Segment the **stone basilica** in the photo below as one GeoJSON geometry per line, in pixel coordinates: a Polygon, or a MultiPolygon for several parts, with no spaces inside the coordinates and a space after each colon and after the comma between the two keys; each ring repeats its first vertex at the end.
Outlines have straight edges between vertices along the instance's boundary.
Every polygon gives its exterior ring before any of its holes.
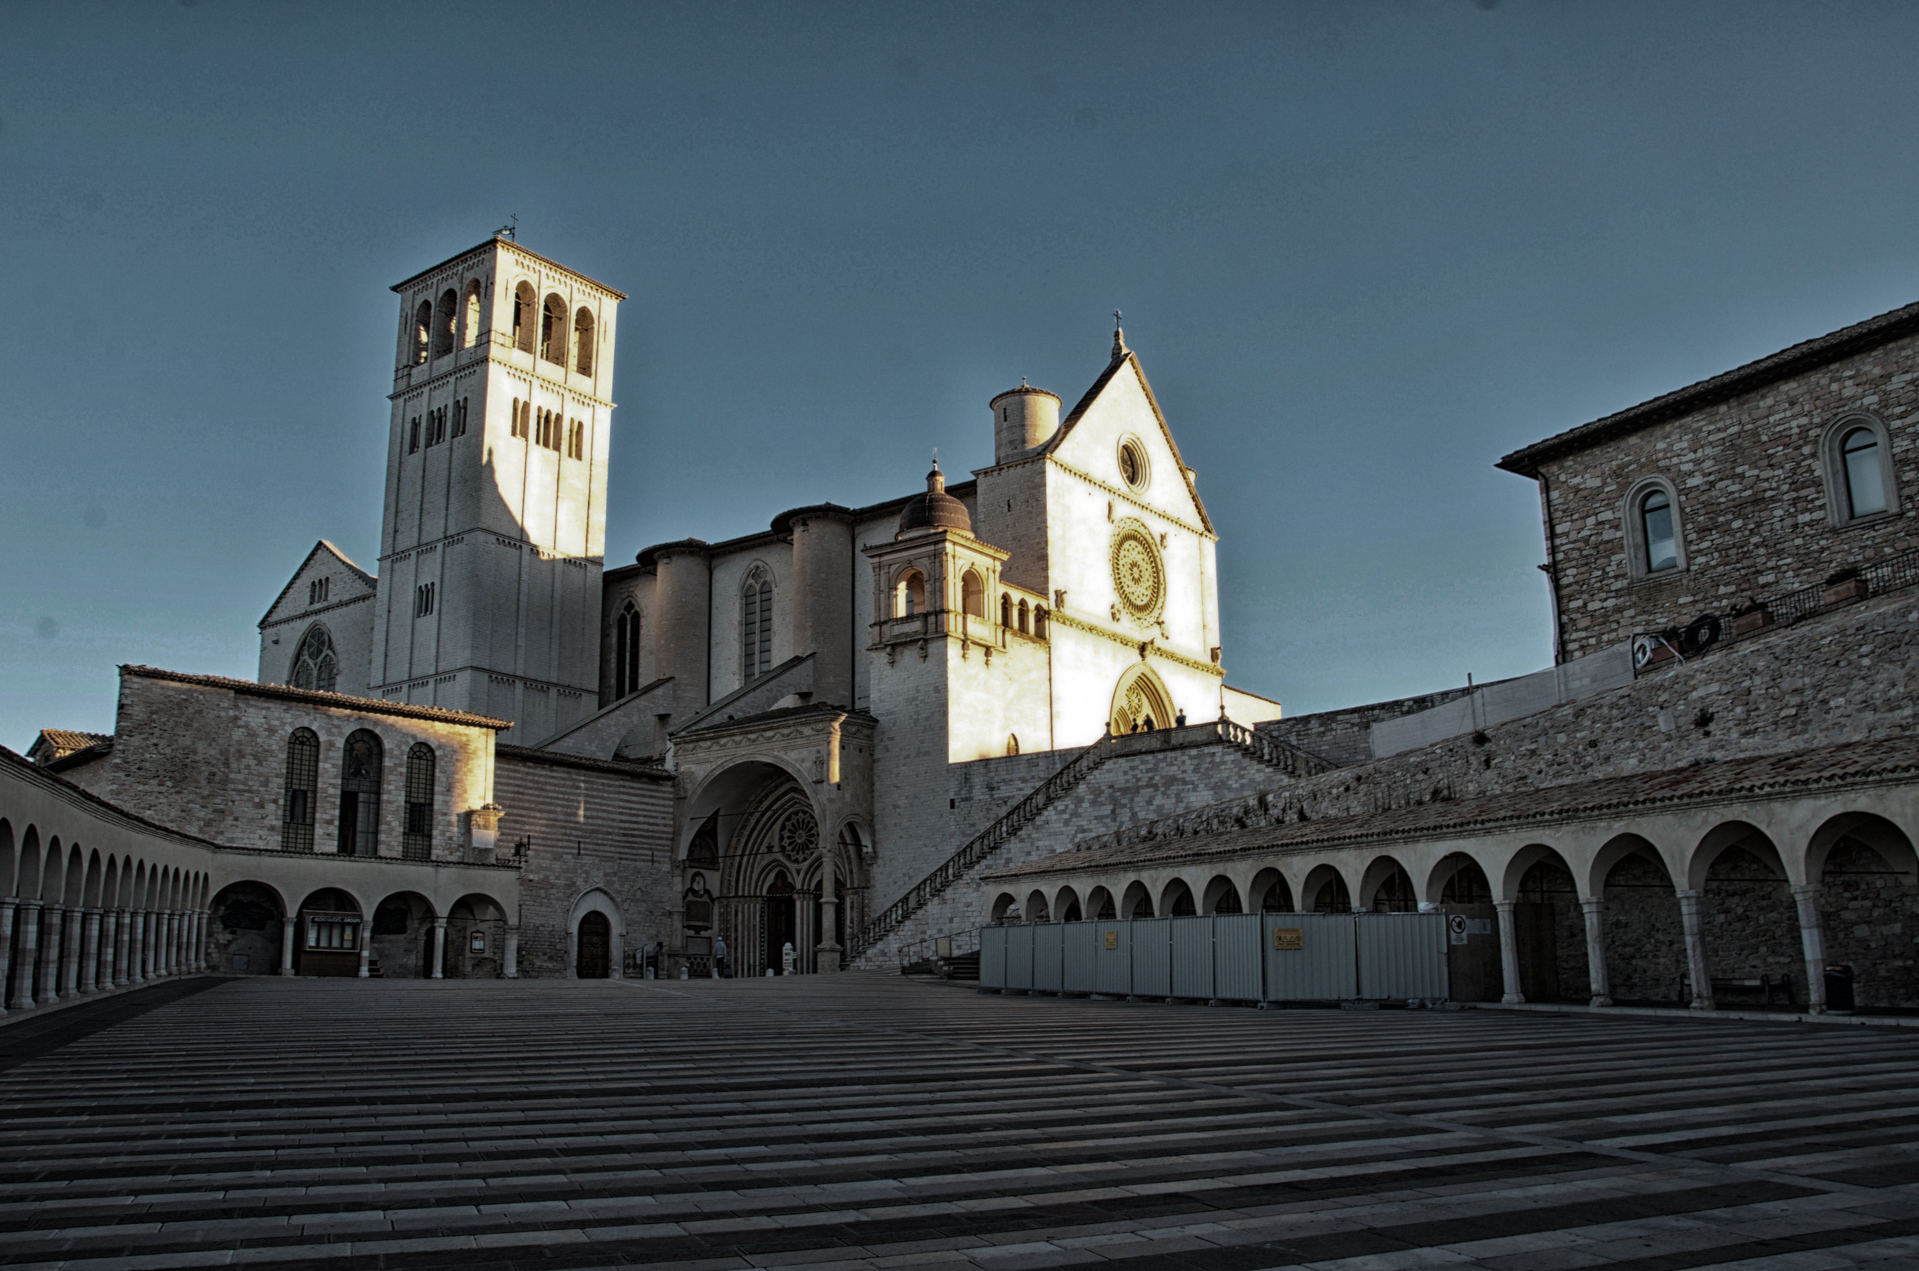
{"type": "Polygon", "coordinates": [[[45,730],[26,758],[0,751],[0,984],[13,1011],[179,972],[410,976],[712,975],[724,944],[734,974],[953,964],[984,924],[1117,923],[1188,915],[1446,911],[1451,999],[1794,1009],[1919,1007],[1919,755],[1911,696],[1919,661],[1919,304],[1875,317],[1528,445],[1498,463],[1538,486],[1555,638],[1551,666],[1529,676],[1299,717],[1225,684],[1213,526],[1141,366],[1121,335],[1075,405],[1024,384],[992,399],[993,464],[870,507],[794,507],[745,538],[662,543],[608,569],[604,541],[618,292],[498,237],[402,282],[378,575],[320,541],[262,618],[256,681],[124,666],[112,736],[45,730]]]}

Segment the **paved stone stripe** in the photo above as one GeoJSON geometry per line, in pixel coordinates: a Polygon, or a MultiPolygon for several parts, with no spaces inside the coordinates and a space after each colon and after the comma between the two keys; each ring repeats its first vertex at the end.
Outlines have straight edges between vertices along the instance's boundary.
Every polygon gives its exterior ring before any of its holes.
{"type": "Polygon", "coordinates": [[[14,1067],[0,1099],[0,1267],[557,1268],[636,1264],[714,1268],[785,1265],[1038,1267],[1098,1262],[1157,1268],[1480,1266],[1497,1268],[1919,1265],[1918,1062],[1905,1032],[1476,1012],[1253,1011],[989,996],[858,975],[708,984],[243,980],[133,1014],[14,1067]]]}

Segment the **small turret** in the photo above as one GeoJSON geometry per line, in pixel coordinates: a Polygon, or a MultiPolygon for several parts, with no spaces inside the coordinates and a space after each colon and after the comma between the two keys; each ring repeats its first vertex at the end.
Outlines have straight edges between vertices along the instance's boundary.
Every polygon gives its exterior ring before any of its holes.
{"type": "Polygon", "coordinates": [[[1045,390],[1023,384],[1018,388],[998,395],[989,403],[995,421],[995,464],[1004,464],[1049,441],[1058,430],[1061,401],[1057,396],[1045,390]]]}

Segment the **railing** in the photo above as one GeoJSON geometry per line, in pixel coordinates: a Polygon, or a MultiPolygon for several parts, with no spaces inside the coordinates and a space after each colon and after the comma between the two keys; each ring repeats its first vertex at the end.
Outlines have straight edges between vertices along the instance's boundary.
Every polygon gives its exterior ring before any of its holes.
{"type": "Polygon", "coordinates": [[[1702,614],[1684,629],[1670,628],[1664,631],[1636,633],[1633,639],[1634,676],[1674,661],[1682,661],[1706,652],[1717,644],[1739,640],[1814,617],[1842,604],[1898,590],[1919,583],[1919,549],[1914,549],[1847,571],[1863,585],[1858,593],[1829,601],[1827,593],[1844,584],[1815,584],[1758,603],[1757,612],[1765,615],[1758,625],[1739,630],[1740,615],[1702,614]],[[1709,617],[1718,626],[1717,635],[1701,644],[1694,634],[1709,617]]]}
{"type": "Polygon", "coordinates": [[[1054,801],[1075,787],[1110,755],[1110,738],[1102,737],[1077,755],[987,827],[900,898],[849,938],[847,961],[852,962],[1012,838],[1054,801]]]}
{"type": "Polygon", "coordinates": [[[1252,757],[1269,764],[1296,778],[1306,778],[1335,770],[1336,764],[1283,741],[1260,733],[1254,728],[1225,719],[1217,721],[1216,728],[1221,739],[1248,752],[1252,757]]]}
{"type": "Polygon", "coordinates": [[[975,927],[938,936],[932,936],[902,944],[899,949],[899,962],[902,967],[925,961],[955,959],[978,953],[980,946],[980,928],[975,927]],[[945,948],[941,948],[941,941],[947,942],[945,948]]]}

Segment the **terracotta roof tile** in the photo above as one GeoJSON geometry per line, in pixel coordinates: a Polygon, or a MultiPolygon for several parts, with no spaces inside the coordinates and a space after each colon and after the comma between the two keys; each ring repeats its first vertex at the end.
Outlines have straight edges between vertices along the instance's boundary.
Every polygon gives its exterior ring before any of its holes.
{"type": "Polygon", "coordinates": [[[274,684],[265,684],[219,676],[189,674],[140,665],[124,665],[119,668],[122,674],[223,689],[244,695],[304,702],[321,707],[418,719],[503,731],[514,726],[513,722],[461,711],[360,697],[274,684]]]}

